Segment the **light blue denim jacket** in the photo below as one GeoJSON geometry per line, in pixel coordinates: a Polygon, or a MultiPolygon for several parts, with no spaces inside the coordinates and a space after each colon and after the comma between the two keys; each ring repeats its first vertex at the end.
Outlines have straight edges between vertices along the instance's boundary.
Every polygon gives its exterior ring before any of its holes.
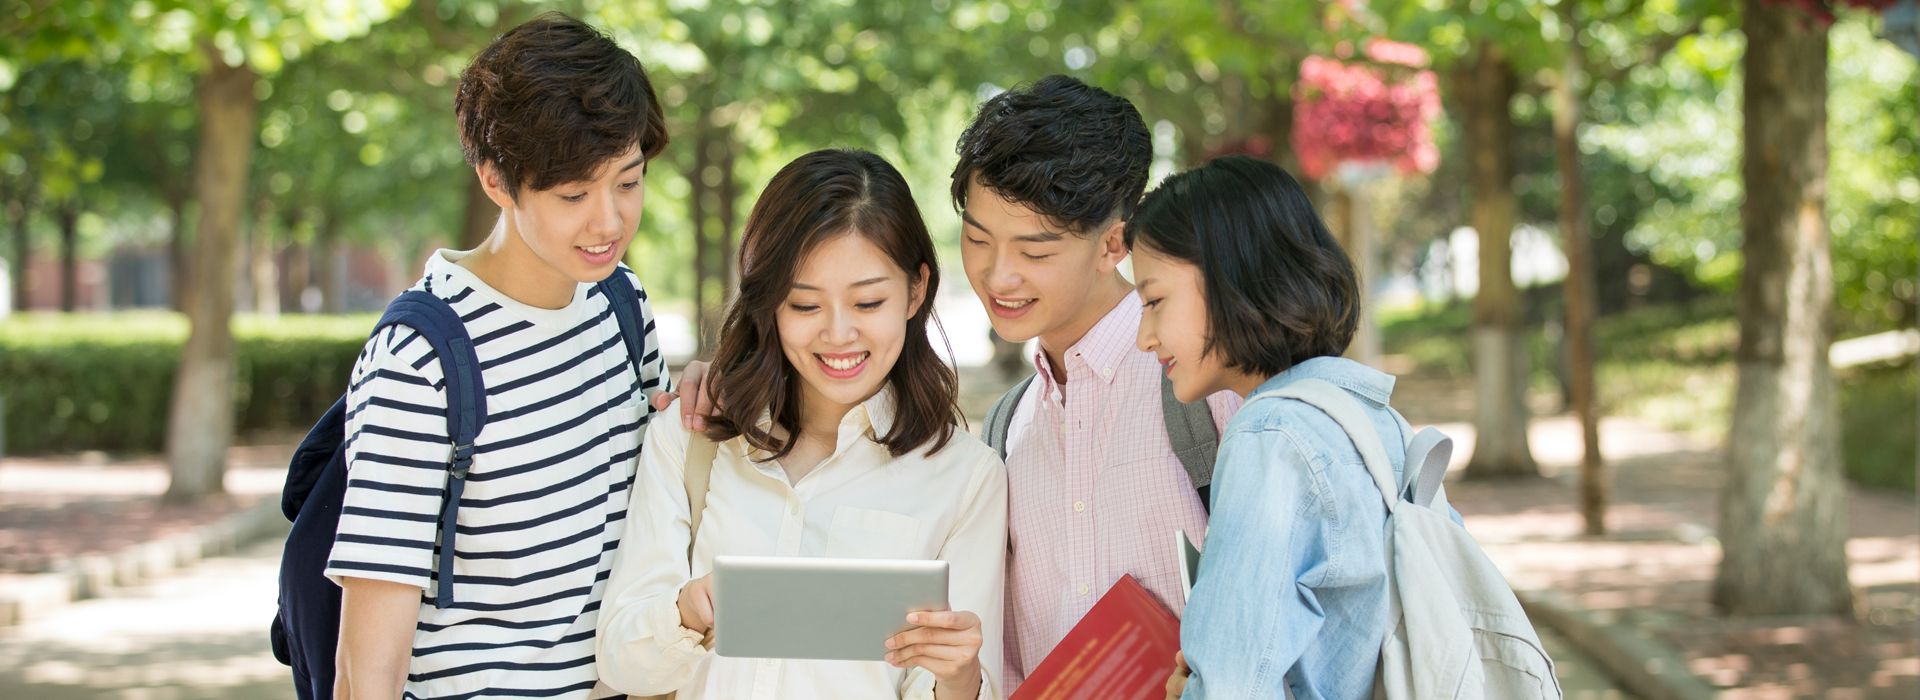
{"type": "MultiPolygon", "coordinates": [[[[1271,398],[1247,403],[1224,429],[1212,486],[1210,523],[1198,576],[1182,621],[1182,648],[1192,671],[1183,699],[1281,699],[1288,687],[1299,700],[1360,700],[1371,697],[1388,608],[1384,543],[1387,509],[1354,444],[1336,422],[1321,411],[1297,400],[1271,398]]],[[[1378,433],[1390,446],[1386,451],[1397,477],[1403,468],[1406,433],[1387,408],[1395,377],[1343,358],[1323,357],[1305,361],[1263,383],[1255,393],[1274,390],[1305,378],[1322,379],[1359,397],[1378,433]]]]}

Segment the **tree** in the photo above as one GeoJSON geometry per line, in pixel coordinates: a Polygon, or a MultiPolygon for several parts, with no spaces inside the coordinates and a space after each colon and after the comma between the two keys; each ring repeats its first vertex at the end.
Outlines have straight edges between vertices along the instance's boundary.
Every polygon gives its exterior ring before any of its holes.
{"type": "Polygon", "coordinates": [[[234,277],[220,272],[234,269],[240,219],[244,209],[249,163],[257,136],[255,87],[259,75],[243,61],[228,62],[216,46],[205,43],[208,62],[194,91],[202,128],[199,150],[194,158],[194,185],[201,212],[192,257],[196,269],[206,272],[194,276],[186,310],[191,330],[181,351],[169,416],[167,451],[171,479],[164,500],[181,504],[224,492],[226,453],[234,431],[233,399],[235,347],[229,324],[234,307],[234,277]]]}
{"type": "Polygon", "coordinates": [[[1585,78],[1585,52],[1579,40],[1582,19],[1573,0],[1562,0],[1558,16],[1566,32],[1565,63],[1554,89],[1555,103],[1554,125],[1555,149],[1561,182],[1560,221],[1563,251],[1569,264],[1563,287],[1569,380],[1568,404],[1580,420],[1583,446],[1579,482],[1579,500],[1586,535],[1598,536],[1606,533],[1605,516],[1610,489],[1599,441],[1599,404],[1595,382],[1594,318],[1597,309],[1586,203],[1578,134],[1584,100],[1579,85],[1585,78]]]}
{"type": "Polygon", "coordinates": [[[1748,48],[1744,56],[1744,179],[1746,198],[1741,211],[1745,268],[1741,275],[1738,310],[1740,337],[1736,355],[1738,376],[1719,526],[1723,554],[1713,586],[1713,603],[1728,615],[1841,614],[1853,606],[1845,549],[1847,518],[1834,383],[1828,359],[1834,295],[1826,215],[1828,17],[1785,2],[1746,0],[1742,9],[1748,48]]]}
{"type": "Polygon", "coordinates": [[[352,38],[390,16],[403,0],[366,0],[317,4],[215,0],[154,3],[122,0],[85,0],[39,8],[29,6],[0,36],[4,54],[44,62],[98,55],[194,75],[194,97],[202,131],[193,164],[194,193],[199,205],[198,228],[194,243],[193,269],[187,312],[191,331],[181,353],[169,417],[167,448],[171,479],[164,500],[181,504],[222,493],[226,454],[233,433],[234,344],[229,324],[233,306],[232,266],[247,189],[253,145],[259,137],[256,118],[261,74],[277,72],[286,58],[320,44],[352,38]]]}
{"type": "Polygon", "coordinates": [[[1542,18],[1553,16],[1545,2],[1450,2],[1438,10],[1410,0],[1388,0],[1374,4],[1391,34],[1427,48],[1444,76],[1449,106],[1462,126],[1468,161],[1469,219],[1478,236],[1478,290],[1474,298],[1471,341],[1475,388],[1475,445],[1466,473],[1473,478],[1538,474],[1528,443],[1528,413],[1525,401],[1528,373],[1523,333],[1521,300],[1511,273],[1511,235],[1519,216],[1518,196],[1514,188],[1516,131],[1512,108],[1516,96],[1537,86],[1521,80],[1551,66],[1558,53],[1543,39],[1542,18]]]}
{"type": "Polygon", "coordinates": [[[1466,473],[1476,477],[1536,474],[1538,469],[1529,449],[1525,397],[1528,375],[1519,295],[1511,274],[1511,234],[1516,222],[1517,201],[1511,185],[1514,174],[1512,141],[1514,129],[1510,106],[1519,80],[1505,48],[1489,39],[1480,39],[1452,78],[1464,118],[1470,162],[1472,198],[1471,219],[1479,238],[1479,286],[1473,302],[1472,346],[1475,383],[1475,446],[1466,473]]]}

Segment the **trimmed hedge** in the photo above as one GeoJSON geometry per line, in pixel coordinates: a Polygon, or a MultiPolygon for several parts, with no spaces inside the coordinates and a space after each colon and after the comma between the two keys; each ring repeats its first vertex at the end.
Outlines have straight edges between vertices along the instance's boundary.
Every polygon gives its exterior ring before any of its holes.
{"type": "MultiPolygon", "coordinates": [[[[183,315],[160,311],[102,314],[23,314],[0,324],[0,394],[6,400],[5,448],[10,455],[85,450],[152,453],[163,450],[175,369],[189,327],[183,315]]],[[[237,358],[235,396],[236,428],[241,434],[275,431],[304,431],[344,393],[353,364],[378,316],[288,316],[275,319],[243,316],[233,319],[237,358]]]]}
{"type": "Polygon", "coordinates": [[[1842,418],[1842,451],[1848,478],[1864,485],[1912,492],[1916,487],[1916,425],[1920,423],[1920,377],[1916,377],[1914,361],[1910,359],[1898,364],[1858,368],[1840,373],[1838,392],[1842,418]]]}

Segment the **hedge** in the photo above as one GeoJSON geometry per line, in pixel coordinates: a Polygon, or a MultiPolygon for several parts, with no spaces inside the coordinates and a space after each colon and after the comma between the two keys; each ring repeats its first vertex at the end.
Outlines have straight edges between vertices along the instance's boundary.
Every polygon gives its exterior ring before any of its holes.
{"type": "MultiPolygon", "coordinates": [[[[5,449],[10,455],[85,450],[150,453],[163,450],[175,369],[189,327],[183,315],[160,312],[131,312],[106,314],[22,314],[0,324],[0,396],[5,396],[5,449]]],[[[267,318],[241,315],[233,320],[237,357],[235,396],[236,429],[243,434],[277,431],[304,431],[345,391],[351,368],[377,316],[291,316],[267,318]]]]}
{"type": "Polygon", "coordinates": [[[1910,359],[1899,364],[1857,368],[1839,373],[1839,399],[1842,417],[1842,451],[1848,477],[1858,484],[1913,492],[1916,487],[1916,425],[1920,423],[1920,377],[1916,377],[1914,361],[1910,359]]]}

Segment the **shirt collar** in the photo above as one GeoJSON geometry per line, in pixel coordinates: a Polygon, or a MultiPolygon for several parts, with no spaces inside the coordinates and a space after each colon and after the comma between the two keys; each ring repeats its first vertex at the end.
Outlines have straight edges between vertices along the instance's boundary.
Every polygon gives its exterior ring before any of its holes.
{"type": "MultiPolygon", "coordinates": [[[[1062,355],[1062,361],[1071,365],[1069,358],[1078,356],[1094,376],[1111,385],[1118,373],[1120,364],[1130,352],[1137,352],[1136,341],[1143,307],[1136,290],[1132,291],[1118,303],[1079,340],[1062,355]]],[[[1037,372],[1052,383],[1052,375],[1044,351],[1037,350],[1033,359],[1037,372]]]]}
{"type": "MultiPolygon", "coordinates": [[[[842,437],[846,435],[849,427],[856,428],[856,434],[871,433],[874,439],[885,436],[891,430],[897,409],[897,399],[893,385],[890,380],[874,395],[853,408],[842,418],[839,425],[842,437]]],[[[757,427],[764,431],[772,429],[771,412],[763,411],[756,422],[757,427]]]]}
{"type": "Polygon", "coordinates": [[[1355,361],[1340,357],[1316,357],[1300,363],[1266,381],[1256,390],[1256,394],[1282,388],[1300,380],[1310,378],[1319,379],[1344,388],[1377,405],[1384,406],[1388,404],[1396,378],[1355,361]]]}

